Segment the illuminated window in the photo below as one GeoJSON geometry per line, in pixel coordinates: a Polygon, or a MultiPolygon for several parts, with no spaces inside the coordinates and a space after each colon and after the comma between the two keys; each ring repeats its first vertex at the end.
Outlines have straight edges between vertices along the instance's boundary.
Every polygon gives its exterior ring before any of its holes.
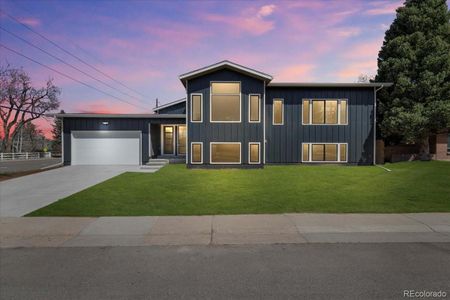
{"type": "Polygon", "coordinates": [[[211,85],[211,101],[210,106],[211,118],[211,122],[241,122],[241,111],[240,88],[240,82],[212,82],[211,85]]]}
{"type": "Polygon", "coordinates": [[[211,164],[241,164],[241,143],[220,143],[214,142],[210,144],[211,157],[210,155],[211,164]]]}
{"type": "Polygon", "coordinates": [[[302,124],[309,125],[331,125],[335,124],[338,125],[346,125],[348,118],[348,109],[347,100],[343,99],[303,99],[302,118],[302,124]]]}
{"type": "Polygon", "coordinates": [[[259,164],[260,162],[260,143],[249,143],[249,163],[252,164],[259,164]]]}
{"type": "Polygon", "coordinates": [[[273,102],[273,125],[283,125],[284,121],[284,109],[283,104],[284,100],[282,99],[274,99],[273,102]]]}
{"type": "Polygon", "coordinates": [[[202,94],[192,94],[191,97],[191,122],[202,122],[202,110],[203,112],[202,103],[202,94]]]}
{"type": "Polygon", "coordinates": [[[191,163],[194,164],[202,164],[203,162],[203,153],[202,148],[203,144],[198,142],[195,142],[191,143],[191,163]]]}
{"type": "Polygon", "coordinates": [[[327,143],[323,144],[317,143],[302,143],[302,161],[305,162],[347,162],[347,144],[341,143],[327,143]]]}
{"type": "Polygon", "coordinates": [[[249,95],[249,122],[260,122],[260,96],[258,95],[249,95]]]}

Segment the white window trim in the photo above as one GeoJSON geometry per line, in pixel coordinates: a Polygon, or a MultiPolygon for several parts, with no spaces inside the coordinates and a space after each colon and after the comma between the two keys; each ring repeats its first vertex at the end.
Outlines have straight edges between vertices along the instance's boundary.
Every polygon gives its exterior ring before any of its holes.
{"type": "Polygon", "coordinates": [[[248,145],[248,164],[261,164],[261,143],[259,142],[249,142],[248,145]],[[258,161],[256,162],[251,162],[251,145],[258,145],[258,161]]]}
{"type": "Polygon", "coordinates": [[[339,143],[319,142],[312,142],[308,143],[302,143],[301,150],[301,162],[312,163],[347,163],[348,161],[348,151],[349,153],[348,143],[339,143]],[[325,145],[330,144],[337,145],[337,156],[338,160],[336,161],[313,161],[312,158],[312,145],[314,144],[325,145]],[[344,145],[342,144],[346,145],[346,156],[345,161],[340,160],[340,145],[344,145]],[[303,160],[303,145],[305,145],[305,144],[309,145],[308,161],[303,160]]]}
{"type": "Polygon", "coordinates": [[[284,99],[282,98],[273,98],[272,107],[272,125],[275,126],[280,126],[284,125],[284,99]],[[275,100],[283,102],[282,103],[282,122],[280,123],[276,123],[274,122],[275,116],[274,104],[275,100]]]}
{"type": "MultiPolygon", "coordinates": [[[[242,86],[241,81],[210,81],[209,110],[209,117],[210,123],[241,123],[242,121],[242,86]],[[239,121],[213,121],[212,118],[212,83],[239,83],[239,91],[240,89],[239,96],[239,121]]],[[[221,95],[231,95],[235,96],[237,94],[218,94],[221,95]]]]}
{"type": "Polygon", "coordinates": [[[302,121],[302,125],[303,125],[310,126],[308,125],[317,126],[344,126],[348,125],[349,115],[348,113],[349,109],[349,103],[348,99],[344,98],[302,98],[302,109],[301,111],[302,115],[301,117],[302,121]],[[337,100],[338,102],[337,110],[338,112],[338,123],[334,124],[330,124],[322,123],[318,124],[312,123],[313,108],[312,102],[315,101],[326,101],[329,100],[337,100]],[[347,122],[340,125],[341,113],[340,111],[341,101],[346,101],[347,103],[346,111],[347,117],[347,122]],[[309,123],[305,123],[304,121],[303,114],[303,100],[308,100],[309,102],[309,123]]]}
{"type": "Polygon", "coordinates": [[[210,156],[210,164],[222,165],[226,164],[235,165],[242,164],[242,146],[241,142],[210,142],[210,146],[209,150],[210,156]],[[239,154],[240,154],[239,158],[239,162],[213,162],[212,159],[212,145],[215,144],[239,144],[239,150],[240,148],[239,154]]]}
{"type": "Polygon", "coordinates": [[[190,158],[191,160],[190,159],[191,164],[203,164],[203,142],[191,142],[190,153],[191,152],[190,158]],[[197,145],[195,144],[199,145],[197,144],[201,145],[201,161],[199,162],[194,162],[193,159],[192,154],[193,156],[193,145],[197,145]]]}
{"type": "Polygon", "coordinates": [[[190,100],[190,119],[191,123],[202,123],[203,121],[203,93],[191,93],[190,100]],[[200,121],[194,121],[193,118],[193,102],[192,100],[193,96],[200,96],[201,101],[200,102],[200,121]]]}
{"type": "Polygon", "coordinates": [[[248,97],[248,122],[251,123],[260,123],[261,121],[261,95],[259,94],[249,94],[248,97]],[[251,118],[251,96],[258,96],[259,100],[258,111],[258,121],[252,121],[251,118]]]}

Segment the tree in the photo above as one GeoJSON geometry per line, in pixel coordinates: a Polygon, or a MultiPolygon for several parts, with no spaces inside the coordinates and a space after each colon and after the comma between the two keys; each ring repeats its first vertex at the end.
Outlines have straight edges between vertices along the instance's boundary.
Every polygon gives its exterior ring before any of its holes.
{"type": "Polygon", "coordinates": [[[5,152],[11,152],[12,148],[12,141],[14,137],[24,125],[42,116],[48,112],[57,109],[60,103],[58,97],[60,90],[53,84],[52,79],[48,80],[45,87],[37,89],[32,86],[30,77],[21,69],[16,69],[7,67],[0,67],[0,118],[3,134],[3,148],[5,152]]]}
{"type": "Polygon", "coordinates": [[[17,132],[17,134],[13,136],[12,141],[12,146],[13,152],[31,152],[42,151],[47,147],[48,142],[43,133],[42,130],[38,129],[36,125],[31,122],[27,122],[17,132]]]}
{"type": "MultiPolygon", "coordinates": [[[[53,139],[52,144],[52,152],[59,153],[63,152],[62,151],[61,145],[62,141],[62,119],[57,117],[55,117],[52,126],[52,135],[53,139]]],[[[64,110],[61,110],[60,113],[65,113],[64,110]]]]}
{"type": "Polygon", "coordinates": [[[379,130],[383,138],[388,142],[397,142],[416,143],[420,145],[422,159],[429,159],[429,136],[450,127],[450,14],[445,0],[406,0],[403,7],[398,8],[396,18],[386,32],[384,42],[378,57],[378,69],[376,81],[385,82],[394,82],[393,86],[380,91],[378,95],[379,100],[378,107],[379,130]]]}

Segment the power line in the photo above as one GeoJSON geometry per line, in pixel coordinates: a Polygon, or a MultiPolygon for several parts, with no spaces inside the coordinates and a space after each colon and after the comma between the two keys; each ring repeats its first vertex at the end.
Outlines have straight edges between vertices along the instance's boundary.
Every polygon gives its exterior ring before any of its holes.
{"type": "Polygon", "coordinates": [[[16,18],[12,16],[4,11],[0,9],[4,14],[13,20],[34,33],[38,35],[62,51],[76,59],[86,65],[110,79],[133,92],[145,98],[147,98],[146,96],[135,90],[127,86],[94,66],[88,63],[76,55],[65,49],[42,34],[36,31],[27,25],[23,23],[16,18]]]}
{"type": "Polygon", "coordinates": [[[0,29],[4,31],[31,46],[39,50],[56,59],[66,65],[78,71],[94,80],[103,84],[110,88],[119,92],[126,96],[134,98],[140,101],[141,101],[140,98],[136,97],[124,92],[105,82],[87,73],[73,65],[56,56],[41,48],[37,46],[23,38],[8,30],[0,26],[0,29]]]}
{"type": "Polygon", "coordinates": [[[120,98],[102,90],[95,87],[87,83],[81,81],[55,69],[44,64],[19,52],[8,47],[0,43],[0,46],[12,52],[29,60],[46,68],[63,76],[81,84],[97,91],[104,94],[117,100],[128,104],[142,109],[148,110],[148,109],[130,102],[126,100],[120,98]]]}

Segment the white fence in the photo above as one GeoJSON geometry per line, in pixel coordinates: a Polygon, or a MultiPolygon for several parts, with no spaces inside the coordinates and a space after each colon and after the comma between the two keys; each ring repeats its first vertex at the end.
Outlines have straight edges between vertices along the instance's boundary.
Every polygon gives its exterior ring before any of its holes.
{"type": "Polygon", "coordinates": [[[0,153],[0,161],[21,160],[30,160],[34,159],[51,158],[52,156],[51,152],[23,152],[21,153],[0,153]]]}

